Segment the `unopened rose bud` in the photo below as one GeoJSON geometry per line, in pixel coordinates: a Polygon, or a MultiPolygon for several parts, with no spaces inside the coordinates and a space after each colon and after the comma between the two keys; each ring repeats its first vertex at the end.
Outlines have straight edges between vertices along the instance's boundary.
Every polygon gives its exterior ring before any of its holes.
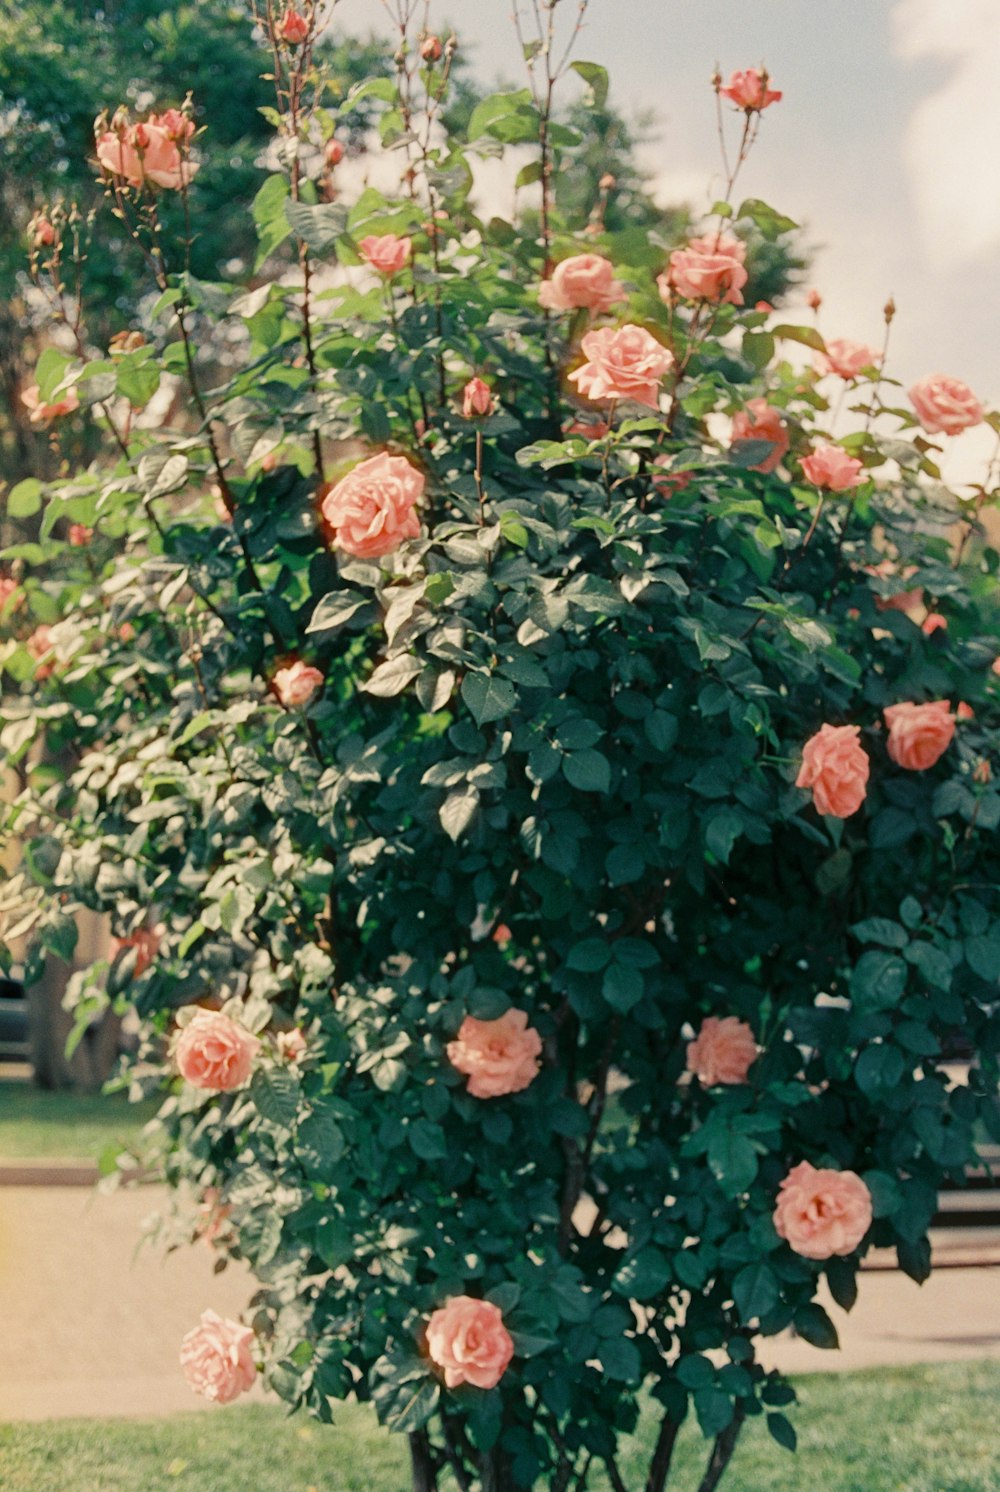
{"type": "Polygon", "coordinates": [[[599,189],[603,192],[608,192],[614,189],[617,184],[617,179],[612,173],[606,172],[601,177],[599,181],[599,189]]]}
{"type": "Polygon", "coordinates": [[[711,82],[714,91],[718,93],[722,85],[723,78],[717,64],[715,71],[712,73],[711,82]]]}
{"type": "Polygon", "coordinates": [[[884,307],[884,318],[887,325],[891,323],[896,313],[896,304],[891,294],[884,307]]]}
{"type": "Polygon", "coordinates": [[[492,412],[494,400],[491,391],[486,383],[478,377],[474,377],[466,385],[463,392],[463,414],[465,418],[486,417],[492,412]]]}
{"type": "Polygon", "coordinates": [[[813,288],[808,291],[806,297],[807,306],[814,311],[818,311],[822,303],[822,297],[820,293],[817,289],[813,288]]]}
{"type": "Polygon", "coordinates": [[[427,63],[432,64],[440,60],[443,50],[442,41],[435,35],[429,35],[422,42],[420,52],[422,59],[427,63]]]}
{"type": "Polygon", "coordinates": [[[133,641],[136,635],[136,631],[134,625],[130,622],[125,622],[118,628],[118,636],[121,641],[127,643],[133,641]]]}
{"type": "Polygon", "coordinates": [[[984,785],[989,783],[992,779],[992,773],[989,761],[984,758],[979,760],[973,772],[973,779],[976,783],[984,785]]]}
{"type": "Polygon", "coordinates": [[[145,345],[145,339],[141,332],[135,331],[122,331],[113,335],[109,343],[109,353],[111,357],[121,356],[137,349],[145,345]]]}
{"type": "Polygon", "coordinates": [[[75,523],[70,526],[67,539],[72,547],[86,547],[91,543],[94,533],[94,529],[85,525],[75,523]]]}
{"type": "Polygon", "coordinates": [[[292,46],[296,46],[305,41],[309,34],[309,23],[306,18],[296,11],[293,7],[289,7],[284,13],[277,27],[277,33],[280,39],[292,46]]]}
{"type": "Polygon", "coordinates": [[[329,167],[334,167],[340,163],[344,156],[344,147],[342,143],[335,138],[331,138],[326,144],[324,152],[326,162],[329,167]]]}
{"type": "Polygon", "coordinates": [[[263,456],[260,463],[261,470],[265,472],[270,472],[274,470],[277,464],[277,455],[272,451],[263,456]]]}
{"type": "Polygon", "coordinates": [[[32,221],[28,228],[31,233],[33,247],[37,249],[50,246],[55,242],[56,234],[53,224],[45,215],[40,215],[32,221]]]}
{"type": "Polygon", "coordinates": [[[767,314],[771,314],[775,311],[772,304],[765,300],[759,300],[755,305],[755,311],[767,314]]]}

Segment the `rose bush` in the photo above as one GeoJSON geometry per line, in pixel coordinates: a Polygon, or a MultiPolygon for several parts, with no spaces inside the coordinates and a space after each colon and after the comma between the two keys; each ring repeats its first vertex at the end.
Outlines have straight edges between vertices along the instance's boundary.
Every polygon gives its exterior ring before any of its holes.
{"type": "MultiPolygon", "coordinates": [[[[862,403],[845,435],[802,352],[830,355],[820,331],[756,306],[752,286],[796,224],[733,186],[774,91],[754,69],[727,85],[741,137],[725,197],[692,241],[560,219],[552,183],[587,144],[551,111],[558,47],[528,48],[529,86],[485,99],[457,126],[446,109],[454,38],[430,46],[402,0],[395,77],[331,98],[312,62],[317,10],[256,15],[276,83],[277,162],[253,203],[262,256],[292,241],[298,269],[246,289],[194,280],[156,228],[160,192],[187,192],[189,169],[141,170],[141,118],[97,149],[118,223],[147,247],[158,296],[138,340],[91,362],[50,347],[37,366],[38,408],[77,403],[108,437],[103,461],[46,485],[30,479],[8,494],[7,516],[38,527],[3,552],[3,749],[26,783],[4,822],[24,853],[2,901],[8,943],[30,934],[29,972],[74,948],[76,907],[108,913],[119,951],[72,981],[78,1033],[110,1003],[134,1006],[143,1025],[132,1090],[163,1092],[152,1155],[182,1199],[165,1237],[208,1238],[221,1257],[247,1260],[261,1284],[243,1326],[207,1314],[184,1343],[184,1366],[195,1388],[225,1402],[249,1385],[251,1353],[275,1393],[327,1421],[338,1398],[373,1400],[384,1422],[411,1436],[415,1488],[584,1488],[603,1467],[619,1492],[618,1444],[646,1404],[660,1418],[647,1489],[663,1489],[678,1428],[690,1410],[712,1444],[702,1488],[715,1487],[750,1416],[793,1447],[789,1385],[757,1363],[755,1341],[790,1327],[821,1348],[837,1344],[818,1286],[849,1308],[866,1251],[894,1247],[903,1270],[924,1279],[939,1187],[959,1181],[997,1122],[1000,798],[989,766],[1000,740],[996,555],[977,521],[994,481],[957,496],[941,484],[928,413],[969,424],[976,399],[956,385],[901,403],[883,349],[846,373],[862,403]],[[404,162],[398,194],[321,192],[340,118],[363,98],[378,106],[381,144],[404,162]],[[520,179],[537,200],[514,220],[476,214],[474,170],[509,145],[534,149],[520,179]],[[172,427],[135,420],[161,367],[185,377],[190,395],[172,427]],[[217,336],[240,356],[227,383],[204,389],[197,348],[217,336]],[[906,589],[948,624],[929,631],[891,600],[906,589]]],[[[599,106],[608,82],[598,64],[572,64],[599,106]]],[[[181,126],[170,138],[183,162],[200,147],[181,126]]]]}

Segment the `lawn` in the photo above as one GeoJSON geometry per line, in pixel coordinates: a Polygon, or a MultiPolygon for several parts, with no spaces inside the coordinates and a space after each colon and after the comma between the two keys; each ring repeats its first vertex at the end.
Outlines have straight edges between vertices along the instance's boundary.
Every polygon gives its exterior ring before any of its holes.
{"type": "Polygon", "coordinates": [[[17,1159],[68,1158],[94,1161],[111,1142],[131,1143],[156,1109],[156,1103],[130,1105],[124,1095],[108,1096],[41,1090],[24,1080],[0,1080],[0,1160],[17,1159]]]}
{"type": "MultiPolygon", "coordinates": [[[[253,1406],[195,1413],[162,1420],[76,1421],[0,1426],[0,1485],[9,1492],[168,1492],[402,1492],[408,1485],[406,1444],[378,1429],[366,1408],[339,1408],[333,1430],[299,1419],[287,1420],[279,1408],[253,1406]]],[[[960,1492],[996,1492],[1000,1485],[1000,1439],[994,1429],[1000,1396],[1000,1362],[973,1362],[802,1377],[798,1382],[801,1404],[793,1413],[801,1444],[796,1457],[779,1449],[757,1422],[746,1432],[722,1492],[960,1492]]],[[[687,1492],[697,1486],[706,1446],[694,1429],[680,1441],[674,1487],[687,1492]]],[[[638,1448],[648,1443],[653,1426],[644,1424],[636,1446],[623,1457],[626,1486],[641,1489],[645,1459],[638,1448]]]]}

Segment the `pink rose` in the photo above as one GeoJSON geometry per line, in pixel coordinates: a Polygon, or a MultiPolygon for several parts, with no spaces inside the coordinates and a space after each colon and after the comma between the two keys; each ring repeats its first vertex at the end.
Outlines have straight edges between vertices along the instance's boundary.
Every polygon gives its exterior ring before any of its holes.
{"type": "Polygon", "coordinates": [[[377,558],[397,549],[404,540],[420,536],[420,524],[415,508],[425,488],[424,474],[405,459],[383,452],[356,465],[338,483],[321,488],[321,513],[334,532],[333,545],[348,554],[360,558],[377,558]]]}
{"type": "Polygon", "coordinates": [[[812,788],[816,811],[825,816],[846,818],[854,814],[864,802],[870,769],[869,758],[859,742],[860,727],[852,725],[840,726],[826,724],[803,745],[802,763],[795,785],[801,788],[812,788]]]}
{"type": "Polygon", "coordinates": [[[34,384],[22,390],[21,403],[30,411],[29,420],[32,425],[45,425],[51,421],[76,411],[79,407],[79,400],[75,389],[71,388],[64,393],[59,400],[49,403],[42,403],[38,385],[34,384]]]}
{"type": "Polygon", "coordinates": [[[465,418],[486,417],[493,411],[493,397],[489,387],[480,377],[475,377],[468,381],[463,390],[462,412],[465,418]]]}
{"type": "Polygon", "coordinates": [[[758,1047],[751,1026],[734,1016],[720,1017],[706,1017],[702,1022],[696,1039],[687,1045],[686,1062],[687,1070],[695,1075],[705,1087],[746,1083],[749,1069],[758,1056],[758,1047]]]}
{"type": "Polygon", "coordinates": [[[463,1021],[456,1039],[447,1045],[447,1056],[455,1068],[468,1077],[467,1089],[472,1096],[485,1099],[516,1093],[528,1087],[538,1073],[542,1044],[538,1032],[529,1026],[527,1013],[513,1007],[496,1020],[480,1020],[468,1015],[463,1021]]]}
{"type": "Polygon", "coordinates": [[[387,277],[392,277],[405,267],[411,258],[412,242],[409,237],[398,237],[392,233],[380,236],[369,235],[358,243],[358,249],[362,257],[379,273],[387,277]]]}
{"type": "Polygon", "coordinates": [[[439,61],[443,53],[443,46],[439,37],[432,34],[425,37],[420,46],[421,59],[429,64],[439,61]]]}
{"type": "Polygon", "coordinates": [[[898,765],[909,770],[923,771],[933,766],[948,748],[954,736],[955,724],[948,701],[940,700],[921,704],[905,702],[886,708],[883,713],[889,732],[887,747],[890,758],[898,765]]]}
{"type": "Polygon", "coordinates": [[[625,298],[624,286],[614,278],[614,268],[610,261],[598,254],[587,253],[569,257],[556,266],[550,279],[543,282],[539,290],[539,302],[543,308],[554,311],[566,311],[579,308],[589,309],[593,314],[607,313],[614,304],[625,298]]]}
{"type": "Polygon", "coordinates": [[[513,1340],[504,1325],[501,1310],[489,1302],[464,1295],[451,1298],[430,1316],[426,1330],[427,1349],[432,1362],[442,1370],[447,1387],[454,1388],[466,1383],[482,1389],[491,1389],[497,1385],[508,1368],[514,1352],[513,1340]]]}
{"type": "Polygon", "coordinates": [[[33,247],[39,249],[53,245],[56,238],[56,232],[54,226],[49,218],[43,214],[39,214],[32,219],[28,226],[28,231],[33,247]]]}
{"type": "Polygon", "coordinates": [[[966,701],[960,701],[956,710],[956,720],[967,720],[975,718],[975,711],[966,701]]]}
{"type": "Polygon", "coordinates": [[[293,1028],[289,1030],[278,1032],[275,1039],[276,1048],[279,1056],[290,1063],[298,1063],[305,1057],[308,1051],[308,1044],[302,1031],[298,1028],[293,1028]]]}
{"type": "Polygon", "coordinates": [[[135,949],[134,977],[138,978],[152,965],[160,947],[165,929],[162,923],[153,928],[140,928],[127,937],[112,938],[110,948],[111,956],[113,960],[131,949],[135,949]]]}
{"type": "Polygon", "coordinates": [[[881,361],[881,353],[866,344],[846,339],[834,339],[826,343],[826,353],[817,355],[815,366],[821,376],[833,373],[847,381],[851,381],[857,378],[865,368],[878,365],[881,361]]]}
{"type": "Polygon", "coordinates": [[[983,406],[967,384],[956,378],[940,374],[925,376],[909,389],[909,396],[922,426],[929,433],[958,434],[963,430],[977,425],[983,421],[983,406]]]}
{"type": "Polygon", "coordinates": [[[660,381],[674,364],[674,357],[645,329],[632,323],[619,328],[604,327],[590,331],[582,339],[581,347],[587,361],[568,376],[576,384],[582,397],[597,400],[631,400],[655,409],[658,405],[660,381]]]}
{"type": "Polygon", "coordinates": [[[146,183],[152,183],[165,189],[177,190],[192,179],[199,169],[178,146],[178,140],[186,140],[193,130],[193,121],[174,109],[163,116],[152,115],[149,120],[131,126],[122,121],[114,128],[101,134],[95,143],[98,162],[110,174],[123,177],[131,186],[139,187],[146,183]]]}
{"type": "Polygon", "coordinates": [[[94,533],[94,528],[81,524],[75,523],[70,526],[68,534],[68,542],[73,547],[86,547],[91,543],[94,533]]]}
{"type": "MultiPolygon", "coordinates": [[[[875,596],[875,606],[879,611],[896,610],[908,615],[924,606],[924,593],[921,586],[913,589],[900,591],[887,597],[875,596]]],[[[886,558],[877,565],[864,567],[867,573],[882,579],[892,579],[896,577],[897,570],[891,559],[886,558]]],[[[898,578],[904,581],[916,572],[916,567],[910,566],[902,571],[898,578]]]]}
{"type": "Polygon", "coordinates": [[[256,1036],[227,1016],[217,1011],[198,1009],[191,1020],[182,1028],[175,1044],[174,1055],[179,1074],[194,1087],[219,1092],[230,1091],[242,1085],[249,1077],[260,1042],[256,1036]]]}
{"type": "Polygon", "coordinates": [[[728,84],[719,88],[719,93],[730,100],[740,109],[750,112],[760,112],[781,99],[782,92],[768,89],[769,78],[766,72],[762,72],[754,67],[743,71],[733,71],[728,84]]]}
{"type": "Polygon", "coordinates": [[[859,459],[850,456],[840,446],[819,442],[808,456],[801,459],[801,468],[808,481],[821,488],[836,492],[848,490],[859,486],[865,480],[862,463],[859,459]]]}
{"type": "Polygon", "coordinates": [[[300,659],[296,659],[275,671],[271,681],[271,688],[279,702],[286,708],[297,708],[305,706],[324,682],[324,675],[320,670],[307,664],[300,659]]]}
{"type": "Polygon", "coordinates": [[[510,928],[502,922],[497,924],[492,933],[492,940],[498,947],[503,948],[512,940],[513,935],[510,928]]]}
{"type": "Polygon", "coordinates": [[[745,407],[734,416],[732,434],[732,447],[736,448],[741,441],[770,441],[774,448],[751,469],[766,473],[775,469],[789,449],[790,439],[780,411],[769,405],[765,398],[755,398],[748,401],[745,407]]]}
{"type": "Polygon", "coordinates": [[[691,240],[685,247],[674,250],[670,257],[669,269],[656,279],[662,299],[669,303],[674,293],[686,298],[743,305],[742,287],[747,283],[748,273],[744,266],[746,247],[738,238],[718,234],[711,234],[691,240]]]}
{"type": "Polygon", "coordinates": [[[202,1312],[200,1325],[187,1333],[182,1342],[180,1360],[185,1377],[193,1390],[204,1397],[220,1404],[227,1404],[253,1387],[257,1372],[252,1352],[254,1334],[251,1329],[229,1319],[222,1318],[212,1310],[202,1312]]]}
{"type": "Polygon", "coordinates": [[[51,637],[52,628],[46,624],[39,624],[27,639],[25,645],[28,651],[36,661],[34,676],[36,680],[43,681],[53,674],[57,665],[54,646],[51,637]]]}
{"type": "Polygon", "coordinates": [[[291,6],[284,11],[277,28],[277,33],[280,38],[289,44],[295,46],[304,41],[309,36],[309,22],[291,6]]]}
{"type": "Polygon", "coordinates": [[[331,138],[326,144],[324,152],[325,160],[328,166],[332,168],[339,164],[344,157],[345,149],[341,141],[331,138]]]}
{"type": "Polygon", "coordinates": [[[814,1168],[808,1161],[802,1161],[790,1171],[781,1184],[773,1217],[776,1230],[794,1251],[806,1258],[819,1260],[851,1254],[867,1233],[872,1221],[872,1199],[868,1188],[855,1172],[814,1168]]]}
{"type": "Polygon", "coordinates": [[[13,577],[0,575],[0,612],[5,611],[9,606],[13,610],[12,601],[19,593],[19,584],[13,577]]]}
{"type": "Polygon", "coordinates": [[[658,494],[666,500],[675,494],[684,490],[690,485],[695,475],[691,470],[676,472],[671,470],[673,458],[665,453],[654,459],[650,476],[652,483],[658,494]]]}
{"type": "Polygon", "coordinates": [[[927,615],[921,625],[922,632],[926,635],[930,635],[939,630],[946,630],[948,625],[947,618],[942,614],[936,612],[932,612],[927,615]]]}
{"type": "Polygon", "coordinates": [[[198,1209],[199,1218],[195,1236],[200,1238],[207,1246],[212,1247],[230,1228],[231,1207],[221,1201],[221,1194],[218,1188],[208,1186],[203,1193],[198,1209]]]}

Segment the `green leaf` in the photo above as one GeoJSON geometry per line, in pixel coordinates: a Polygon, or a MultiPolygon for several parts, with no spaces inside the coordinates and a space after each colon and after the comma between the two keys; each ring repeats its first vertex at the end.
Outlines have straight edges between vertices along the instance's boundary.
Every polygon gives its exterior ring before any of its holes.
{"type": "Polygon", "coordinates": [[[907,981],[907,966],[895,953],[870,951],[863,954],[851,974],[850,987],[852,998],[862,1007],[867,1010],[889,1009],[897,1005],[905,992],[907,981]]]}
{"type": "Polygon", "coordinates": [[[629,1299],[647,1300],[660,1293],[672,1279],[671,1265],[665,1255],[654,1247],[648,1246],[619,1267],[612,1280],[612,1289],[629,1299]]]}
{"type": "Polygon", "coordinates": [[[835,1349],[840,1346],[836,1327],[823,1307],[814,1302],[801,1307],[796,1311],[793,1319],[796,1332],[805,1340],[815,1347],[827,1350],[835,1349]]]}
{"type": "Polygon", "coordinates": [[[743,1322],[748,1324],[767,1314],[779,1301],[779,1287],[777,1278],[768,1264],[762,1260],[745,1266],[733,1278],[733,1296],[743,1322]]]}
{"type": "Polygon", "coordinates": [[[797,1434],[793,1425],[783,1414],[776,1412],[768,1412],[766,1418],[768,1431],[778,1444],[793,1453],[797,1447],[797,1434]]]}
{"type": "Polygon", "coordinates": [[[478,104],[470,117],[467,134],[470,143],[487,133],[510,140],[517,137],[509,136],[508,127],[513,119],[516,123],[524,122],[524,127],[530,127],[532,132],[522,136],[523,140],[537,138],[538,116],[529,90],[525,88],[511,92],[491,95],[478,104]]]}
{"type": "Polygon", "coordinates": [[[847,1258],[834,1256],[825,1263],[824,1270],[832,1298],[844,1311],[850,1311],[856,1302],[858,1292],[857,1281],[857,1266],[847,1258]]]}
{"type": "Polygon", "coordinates": [[[34,478],[27,478],[16,484],[7,497],[6,510],[9,517],[20,518],[33,516],[41,508],[43,487],[41,482],[34,478]]]}
{"type": "Polygon", "coordinates": [[[606,942],[595,938],[579,941],[571,948],[566,960],[566,964],[568,968],[584,972],[596,972],[606,967],[611,957],[612,950],[606,942]]]}
{"type": "Polygon", "coordinates": [[[637,1382],[641,1375],[641,1361],[638,1346],[632,1339],[621,1337],[613,1337],[601,1341],[599,1349],[600,1362],[606,1376],[616,1381],[629,1382],[637,1382]]]}
{"type": "Polygon", "coordinates": [[[584,61],[574,61],[570,67],[581,76],[588,86],[589,94],[587,100],[588,106],[596,110],[603,110],[607,100],[609,87],[609,79],[607,69],[596,63],[584,61]]]}
{"type": "Polygon", "coordinates": [[[312,252],[322,257],[335,256],[337,245],[347,235],[348,209],[344,203],[324,203],[313,206],[303,202],[296,202],[288,198],[284,204],[284,213],[290,227],[306,244],[312,252]]]}
{"type": "Polygon", "coordinates": [[[728,865],[732,847],[743,831],[744,819],[741,813],[728,807],[715,811],[705,824],[705,840],[706,846],[716,860],[724,865],[728,865]]]}
{"type": "Polygon", "coordinates": [[[750,218],[766,239],[773,241],[783,234],[793,231],[799,226],[796,221],[779,213],[767,203],[759,199],[749,198],[742,203],[735,215],[736,219],[750,218]]]}
{"type": "Polygon", "coordinates": [[[826,344],[820,333],[814,327],[782,324],[772,328],[772,334],[776,340],[791,340],[806,346],[814,350],[822,352],[826,352],[826,344]]]}
{"type": "Polygon", "coordinates": [[[897,1047],[883,1043],[874,1043],[864,1048],[859,1055],[855,1067],[855,1079],[862,1092],[870,1096],[891,1090],[898,1084],[904,1074],[904,1058],[897,1047]]]}
{"type": "Polygon", "coordinates": [[[381,698],[393,697],[401,693],[421,671],[422,665],[420,660],[410,655],[400,655],[377,666],[369,679],[359,687],[365,692],[381,698]]]}
{"type": "Polygon", "coordinates": [[[264,263],[290,235],[292,229],[283,209],[290,190],[287,178],[283,175],[276,174],[267,178],[255,196],[251,210],[257,229],[259,247],[255,258],[254,271],[259,270],[264,263]]]}
{"type": "Polygon", "coordinates": [[[440,1125],[426,1118],[418,1118],[408,1126],[407,1135],[410,1146],[416,1155],[426,1161],[443,1160],[448,1153],[443,1130],[440,1125]]]}
{"type": "Polygon", "coordinates": [[[631,1009],[642,999],[644,992],[644,981],[641,973],[635,968],[615,962],[609,966],[604,975],[602,983],[602,995],[607,1004],[617,1011],[624,1013],[631,1009]]]}
{"type": "Polygon", "coordinates": [[[513,710],[517,701],[517,693],[514,685],[506,679],[497,676],[470,672],[462,679],[461,696],[473,715],[478,726],[501,719],[513,710]]]}
{"type": "Polygon", "coordinates": [[[562,768],[567,781],[578,790],[606,794],[610,791],[611,783],[610,764],[605,756],[593,749],[585,749],[567,754],[563,760],[562,768]]]}
{"type": "Polygon", "coordinates": [[[259,1069],[253,1076],[250,1086],[250,1097],[262,1117],[279,1128],[290,1129],[296,1117],[300,1095],[300,1086],[297,1077],[285,1068],[271,1070],[259,1069]]]}
{"type": "Polygon", "coordinates": [[[713,1135],[708,1146],[708,1159],[710,1167],[723,1192],[728,1196],[734,1197],[746,1192],[758,1173],[757,1153],[750,1140],[725,1128],[719,1128],[713,1135]]]}
{"type": "Polygon", "coordinates": [[[136,409],[142,409],[157,391],[160,381],[160,372],[150,349],[144,348],[139,352],[117,359],[115,390],[136,409]]]}
{"type": "Polygon", "coordinates": [[[439,819],[444,830],[453,841],[457,841],[465,831],[474,818],[480,802],[478,790],[471,788],[449,794],[444,801],[439,811],[439,819]]]}
{"type": "Polygon", "coordinates": [[[73,360],[71,356],[50,345],[43,351],[35,367],[35,379],[39,389],[40,400],[44,403],[51,402],[73,360]]]}
{"type": "Polygon", "coordinates": [[[903,949],[909,940],[906,930],[897,923],[889,919],[878,917],[872,917],[852,925],[850,929],[853,936],[862,942],[873,942],[892,949],[903,949]]]}
{"type": "Polygon", "coordinates": [[[694,1405],[700,1428],[705,1437],[711,1438],[719,1434],[731,1424],[735,1410],[733,1402],[727,1393],[720,1389],[711,1387],[698,1390],[694,1395],[694,1405]]]}

